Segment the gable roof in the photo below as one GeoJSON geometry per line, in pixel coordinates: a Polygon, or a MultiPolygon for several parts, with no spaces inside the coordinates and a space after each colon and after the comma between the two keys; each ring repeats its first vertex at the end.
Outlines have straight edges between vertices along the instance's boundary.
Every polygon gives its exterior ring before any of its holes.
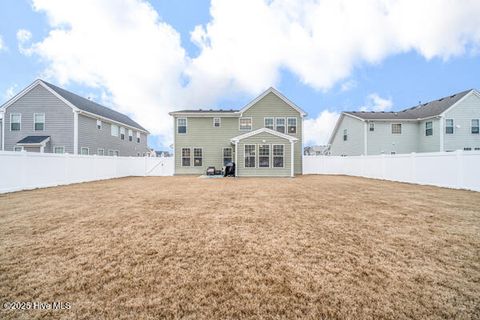
{"type": "Polygon", "coordinates": [[[243,139],[262,133],[268,133],[294,142],[298,140],[298,139],[289,135],[285,134],[266,128],[261,128],[256,130],[248,132],[244,134],[231,138],[232,143],[233,142],[237,142],[243,139]]]}
{"type": "Polygon", "coordinates": [[[242,114],[262,99],[267,95],[271,93],[273,93],[287,104],[297,111],[302,115],[300,116],[305,116],[308,114],[300,108],[287,98],[281,93],[279,91],[272,87],[271,87],[265,91],[256,98],[250,102],[243,108],[239,111],[242,114]]]}
{"type": "Polygon", "coordinates": [[[371,112],[355,111],[343,112],[345,113],[366,120],[414,120],[427,118],[441,115],[444,112],[455,104],[468,94],[476,91],[473,89],[465,91],[422,104],[406,109],[400,111],[380,112],[371,112]]]}
{"type": "Polygon", "coordinates": [[[40,79],[38,79],[0,107],[0,109],[5,109],[38,85],[42,86],[51,92],[72,108],[77,109],[118,123],[149,133],[146,129],[126,115],[101,105],[97,103],[66,90],[40,79]]]}
{"type": "Polygon", "coordinates": [[[17,144],[41,144],[45,142],[45,140],[51,139],[50,138],[50,136],[28,136],[24,138],[17,142],[17,144]]]}

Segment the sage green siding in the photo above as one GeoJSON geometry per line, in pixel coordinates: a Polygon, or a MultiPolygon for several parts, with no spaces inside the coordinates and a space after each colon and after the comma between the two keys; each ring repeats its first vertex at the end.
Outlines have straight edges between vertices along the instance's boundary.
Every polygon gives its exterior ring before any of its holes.
{"type": "MultiPolygon", "coordinates": [[[[213,127],[213,118],[218,116],[207,116],[204,114],[197,116],[190,116],[186,117],[178,115],[173,116],[174,124],[174,132],[175,174],[204,174],[207,167],[212,166],[218,169],[223,168],[223,148],[232,147],[233,159],[235,162],[235,146],[231,143],[231,139],[238,136],[264,127],[264,117],[295,117],[297,120],[297,132],[290,135],[298,139],[295,145],[294,153],[295,159],[295,165],[294,170],[296,174],[302,174],[302,137],[303,123],[301,114],[296,110],[286,103],[274,93],[269,93],[246,111],[241,117],[252,117],[252,130],[244,131],[239,130],[239,115],[234,113],[224,114],[221,118],[221,123],[220,127],[213,127]],[[182,167],[182,148],[191,148],[191,165],[187,167],[182,167]],[[202,165],[195,168],[193,158],[193,148],[202,148],[202,165]],[[187,118],[187,133],[183,134],[179,134],[177,128],[177,118],[187,118]]],[[[271,175],[284,175],[282,170],[272,170],[271,175]]],[[[291,143],[286,139],[280,138],[286,146],[291,143]]],[[[241,170],[237,172],[241,175],[241,170]]],[[[277,137],[272,135],[268,136],[277,137]]]]}
{"type": "MultiPolygon", "coordinates": [[[[462,150],[466,147],[472,148],[473,151],[476,148],[480,148],[480,134],[471,134],[471,119],[480,119],[480,98],[476,94],[472,94],[459,102],[456,106],[449,110],[445,114],[444,119],[454,119],[454,134],[444,134],[444,151],[462,150]]],[[[443,129],[444,133],[445,129],[443,129]]]]}
{"type": "Polygon", "coordinates": [[[419,130],[417,122],[398,121],[396,122],[376,121],[374,122],[374,131],[370,131],[370,122],[366,122],[367,128],[367,142],[368,140],[367,155],[386,154],[390,154],[393,152],[400,154],[414,152],[411,150],[417,150],[418,146],[418,139],[417,139],[419,130]],[[402,124],[401,134],[396,134],[392,133],[392,124],[402,124]]]}
{"type": "Polygon", "coordinates": [[[291,176],[291,144],[289,140],[267,133],[259,133],[258,135],[243,139],[238,144],[238,157],[237,161],[238,165],[237,170],[239,176],[291,176]],[[284,168],[273,168],[273,144],[279,144],[284,145],[284,168]],[[270,145],[270,168],[260,168],[258,159],[259,155],[259,145],[270,145]],[[255,145],[256,154],[255,164],[255,168],[245,168],[245,145],[255,145]]]}
{"type": "Polygon", "coordinates": [[[417,122],[418,130],[418,146],[417,150],[412,150],[408,152],[440,152],[440,137],[441,133],[440,128],[440,123],[438,119],[433,118],[426,120],[417,122]],[[432,122],[433,128],[433,134],[429,136],[426,135],[426,122],[432,122]]]}
{"type": "Polygon", "coordinates": [[[330,148],[331,155],[338,156],[344,155],[347,156],[360,155],[364,153],[364,122],[360,120],[346,115],[342,115],[340,119],[339,118],[340,123],[332,142],[331,149],[330,148]],[[345,129],[347,129],[347,139],[345,142],[343,139],[343,134],[345,129]]]}

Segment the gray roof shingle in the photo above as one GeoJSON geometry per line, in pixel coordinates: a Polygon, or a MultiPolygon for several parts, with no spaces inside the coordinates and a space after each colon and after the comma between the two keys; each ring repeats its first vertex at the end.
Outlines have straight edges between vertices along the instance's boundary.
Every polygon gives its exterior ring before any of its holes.
{"type": "Polygon", "coordinates": [[[49,136],[28,136],[24,138],[17,142],[17,144],[38,144],[51,137],[49,136]]]}
{"type": "Polygon", "coordinates": [[[97,103],[61,88],[42,80],[42,82],[72,104],[81,110],[101,116],[111,120],[119,122],[124,124],[144,131],[148,131],[136,122],[126,115],[101,105],[97,103]]]}
{"type": "Polygon", "coordinates": [[[457,102],[474,89],[470,89],[459,93],[413,107],[401,111],[379,112],[373,112],[354,111],[344,112],[344,113],[367,120],[415,120],[439,115],[457,102]]]}
{"type": "Polygon", "coordinates": [[[171,113],[230,113],[239,112],[239,110],[229,109],[231,110],[217,109],[207,109],[209,110],[201,109],[189,109],[185,110],[178,110],[171,113]]]}

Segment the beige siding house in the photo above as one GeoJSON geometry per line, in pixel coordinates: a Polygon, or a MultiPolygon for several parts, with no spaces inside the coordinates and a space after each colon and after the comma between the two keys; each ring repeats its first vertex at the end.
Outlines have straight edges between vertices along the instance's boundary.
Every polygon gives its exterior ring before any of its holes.
{"type": "Polygon", "coordinates": [[[302,174],[302,151],[303,119],[307,114],[275,89],[270,88],[240,110],[183,110],[170,113],[174,120],[174,144],[175,174],[204,174],[209,166],[220,169],[230,162],[236,163],[236,176],[293,176],[297,174],[302,174]]]}
{"type": "Polygon", "coordinates": [[[480,117],[480,93],[476,90],[472,89],[397,112],[343,112],[338,120],[329,142],[331,155],[349,156],[358,155],[393,154],[420,152],[433,152],[463,150],[467,151],[480,149],[479,121],[480,117]]]}

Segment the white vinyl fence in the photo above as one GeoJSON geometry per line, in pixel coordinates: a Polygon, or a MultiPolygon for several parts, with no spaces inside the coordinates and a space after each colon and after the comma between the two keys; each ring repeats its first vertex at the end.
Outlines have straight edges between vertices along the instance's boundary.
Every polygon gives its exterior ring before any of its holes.
{"type": "Polygon", "coordinates": [[[31,189],[91,181],[131,176],[173,176],[173,158],[167,157],[150,158],[146,157],[125,157],[95,156],[61,154],[16,152],[0,151],[0,193],[31,189]]]}
{"type": "Polygon", "coordinates": [[[304,174],[338,174],[412,183],[470,190],[480,191],[480,152],[466,151],[457,151],[455,152],[417,153],[392,155],[360,156],[341,157],[337,156],[304,156],[304,174]]]}

